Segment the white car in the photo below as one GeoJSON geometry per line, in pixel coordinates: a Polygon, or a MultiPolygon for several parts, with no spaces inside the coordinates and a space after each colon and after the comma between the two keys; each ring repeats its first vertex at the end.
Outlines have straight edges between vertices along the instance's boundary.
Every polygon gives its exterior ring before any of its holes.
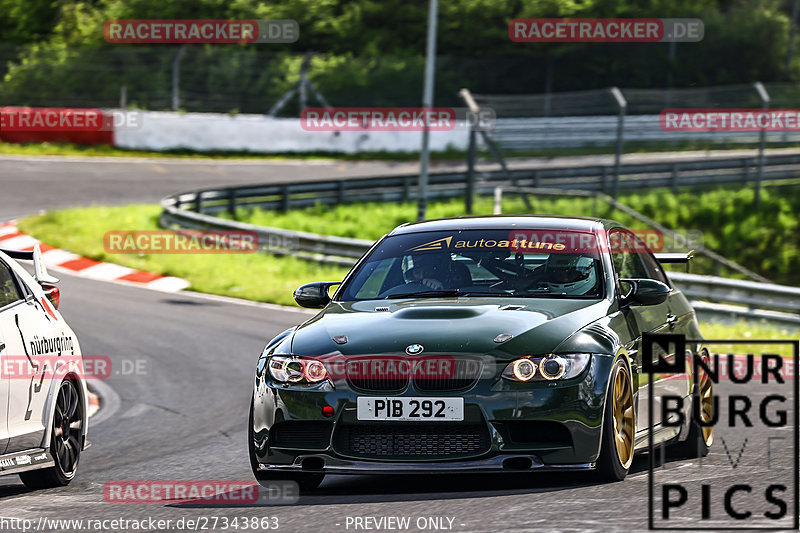
{"type": "Polygon", "coordinates": [[[31,251],[0,250],[0,475],[18,474],[25,485],[32,488],[45,488],[68,485],[75,476],[81,452],[88,446],[88,391],[81,371],[69,370],[82,367],[82,356],[76,335],[58,311],[59,291],[54,285],[58,280],[47,274],[38,245],[31,251]],[[34,273],[32,277],[16,260],[33,260],[34,273]],[[71,363],[57,370],[51,364],[71,363]]]}

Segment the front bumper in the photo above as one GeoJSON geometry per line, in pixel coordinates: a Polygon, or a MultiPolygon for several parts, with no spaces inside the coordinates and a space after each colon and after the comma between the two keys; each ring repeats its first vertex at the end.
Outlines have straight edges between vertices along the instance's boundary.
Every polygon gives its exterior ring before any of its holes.
{"type": "Polygon", "coordinates": [[[410,462],[406,463],[390,462],[359,461],[339,458],[323,455],[298,455],[293,463],[285,465],[274,465],[260,464],[259,472],[295,472],[362,475],[371,474],[415,474],[438,473],[518,473],[522,471],[574,471],[591,470],[595,468],[595,463],[588,463],[557,465],[546,465],[535,455],[503,454],[488,458],[462,461],[438,462],[410,462]]]}
{"type": "Polygon", "coordinates": [[[457,472],[496,472],[590,470],[599,456],[606,390],[613,357],[595,355],[585,373],[578,378],[564,382],[521,384],[498,379],[482,379],[468,391],[427,394],[410,388],[399,394],[369,394],[350,389],[344,381],[311,389],[292,388],[257,378],[254,399],[253,432],[256,459],[262,472],[319,472],[335,474],[457,472]],[[362,422],[356,416],[357,397],[364,396],[459,396],[464,398],[465,421],[448,423],[362,422]],[[441,427],[443,439],[452,434],[451,429],[481,428],[480,444],[461,454],[438,453],[424,454],[419,452],[430,437],[430,427],[441,427]],[[360,437],[359,447],[349,447],[345,441],[354,429],[375,431],[375,441],[395,438],[384,435],[382,429],[395,430],[405,439],[409,433],[421,443],[415,451],[407,454],[370,453],[363,450],[373,436],[360,437]],[[281,441],[281,428],[298,427],[302,424],[324,426],[315,444],[281,441]],[[334,408],[334,417],[325,417],[322,410],[326,405],[334,408]],[[421,429],[415,436],[413,426],[421,429]]]}

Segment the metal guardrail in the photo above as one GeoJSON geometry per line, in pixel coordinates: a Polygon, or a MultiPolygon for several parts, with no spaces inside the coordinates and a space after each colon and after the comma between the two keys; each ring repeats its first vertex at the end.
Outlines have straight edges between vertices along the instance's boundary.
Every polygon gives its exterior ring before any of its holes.
{"type": "MultiPolygon", "coordinates": [[[[502,198],[504,193],[512,193],[522,195],[566,195],[599,199],[616,209],[623,212],[675,241],[676,234],[671,230],[659,224],[652,219],[616,200],[610,196],[598,191],[591,192],[576,190],[542,188],[496,187],[493,192],[494,198],[494,214],[500,214],[502,207],[502,198]]],[[[694,251],[699,255],[703,255],[711,259],[719,264],[759,282],[769,283],[768,279],[706,248],[701,248],[694,251]]]]}
{"type": "Polygon", "coordinates": [[[667,272],[669,278],[676,283],[684,294],[691,299],[699,299],[741,305],[748,307],[766,309],[794,313],[800,313],[800,288],[769,283],[765,283],[731,279],[713,276],[674,272],[667,272]]]}
{"type": "MultiPolygon", "coordinates": [[[[212,216],[224,213],[233,216],[239,208],[285,211],[322,204],[327,205],[361,202],[397,202],[413,200],[416,195],[416,175],[406,175],[263,185],[236,186],[195,190],[166,197],[162,202],[162,226],[196,229],[243,229],[258,232],[263,252],[293,256],[332,264],[349,265],[368,248],[368,241],[250,225],[212,216]]],[[[583,195],[593,195],[621,209],[640,215],[610,198],[604,193],[610,186],[611,164],[550,168],[537,168],[475,172],[470,177],[468,172],[431,173],[428,196],[439,199],[466,196],[471,206],[468,192],[489,193],[499,186],[532,186],[540,190],[560,190],[567,194],[576,194],[575,188],[583,195]]],[[[710,159],[702,159],[677,162],[621,165],[621,179],[614,186],[631,189],[670,186],[674,188],[693,185],[748,184],[755,158],[710,159]]],[[[773,155],[765,159],[764,180],[777,181],[800,178],[800,154],[773,155]]],[[[759,281],[764,279],[722,258],[711,251],[703,252],[714,260],[759,281]]],[[[648,219],[647,223],[665,232],[670,232],[648,219]]]]}
{"type": "MultiPolygon", "coordinates": [[[[163,207],[212,214],[224,212],[232,214],[239,208],[253,208],[282,211],[313,206],[318,204],[329,205],[360,202],[391,202],[416,200],[416,174],[406,175],[263,185],[241,186],[201,189],[169,196],[162,201],[163,207]]],[[[630,190],[669,187],[732,185],[747,185],[753,181],[758,159],[754,157],[739,157],[727,159],[702,159],[640,164],[625,164],[620,166],[619,188],[630,190]]],[[[583,165],[579,166],[548,167],[474,172],[474,192],[489,193],[497,186],[510,185],[524,187],[568,188],[609,193],[612,188],[613,165],[583,165]]],[[[463,197],[469,189],[467,171],[458,172],[434,173],[430,175],[430,197],[435,198],[463,197]]],[[[800,154],[766,156],[763,181],[782,181],[800,178],[800,154]]]]}
{"type": "MultiPolygon", "coordinates": [[[[258,233],[260,250],[274,255],[287,255],[328,264],[350,266],[374,244],[368,240],[330,236],[247,224],[213,215],[223,213],[234,214],[238,208],[254,208],[284,211],[321,204],[331,205],[358,202],[393,202],[415,199],[416,174],[399,176],[203,189],[170,195],[162,200],[161,226],[192,229],[241,230],[258,233]]],[[[800,324],[800,288],[757,282],[734,280],[719,277],[669,272],[670,276],[689,298],[746,306],[742,308],[732,308],[704,302],[695,302],[698,312],[732,314],[800,324]]],[[[622,165],[620,188],[640,188],[695,185],[744,184],[749,181],[749,170],[755,163],[755,158],[735,158],[720,160],[703,160],[662,163],[622,165]]],[[[604,189],[610,184],[606,180],[613,168],[603,165],[476,172],[474,192],[489,193],[499,185],[529,185],[564,190],[580,187],[587,196],[604,189]]],[[[430,197],[447,198],[464,196],[468,186],[465,172],[449,172],[430,175],[430,197]]],[[[800,178],[800,154],[767,157],[763,180],[776,181],[800,178]]]]}
{"type": "Polygon", "coordinates": [[[162,227],[198,230],[235,230],[255,232],[258,236],[259,244],[259,251],[275,255],[289,255],[303,259],[323,263],[350,267],[369,249],[373,242],[368,240],[322,235],[278,228],[267,227],[227,220],[205,214],[179,209],[168,202],[162,201],[162,212],[158,221],[162,227]]]}

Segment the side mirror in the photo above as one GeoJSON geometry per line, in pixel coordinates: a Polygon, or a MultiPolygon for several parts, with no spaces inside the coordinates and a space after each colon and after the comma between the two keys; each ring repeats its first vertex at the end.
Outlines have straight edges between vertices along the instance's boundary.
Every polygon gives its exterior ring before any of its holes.
{"type": "Polygon", "coordinates": [[[296,302],[301,306],[307,308],[323,308],[332,300],[328,292],[331,286],[340,284],[340,282],[316,282],[303,285],[295,290],[293,295],[296,302]]]}
{"type": "Polygon", "coordinates": [[[626,279],[624,278],[619,280],[620,283],[626,283],[631,285],[631,290],[621,298],[626,303],[648,306],[649,305],[655,305],[663,303],[668,297],[671,290],[670,287],[663,283],[652,279],[626,279]]]}
{"type": "Polygon", "coordinates": [[[46,284],[42,284],[42,288],[46,297],[57,310],[60,302],[60,292],[57,286],[46,284]]]}

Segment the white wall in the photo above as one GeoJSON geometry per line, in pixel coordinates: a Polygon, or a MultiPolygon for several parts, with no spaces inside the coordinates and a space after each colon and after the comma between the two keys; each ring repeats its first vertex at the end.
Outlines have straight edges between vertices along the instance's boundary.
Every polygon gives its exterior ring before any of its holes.
{"type": "MultiPolygon", "coordinates": [[[[265,153],[276,152],[311,152],[315,151],[348,153],[382,151],[395,152],[420,151],[422,133],[417,131],[367,132],[355,131],[333,132],[315,132],[302,130],[298,118],[272,118],[261,115],[235,115],[211,113],[145,112],[136,112],[141,126],[135,127],[120,126],[114,129],[114,145],[121,148],[157,151],[182,148],[198,151],[248,151],[265,153]]],[[[462,124],[452,131],[431,131],[430,136],[430,149],[440,151],[450,148],[466,150],[468,142],[468,132],[462,124]]]]}

